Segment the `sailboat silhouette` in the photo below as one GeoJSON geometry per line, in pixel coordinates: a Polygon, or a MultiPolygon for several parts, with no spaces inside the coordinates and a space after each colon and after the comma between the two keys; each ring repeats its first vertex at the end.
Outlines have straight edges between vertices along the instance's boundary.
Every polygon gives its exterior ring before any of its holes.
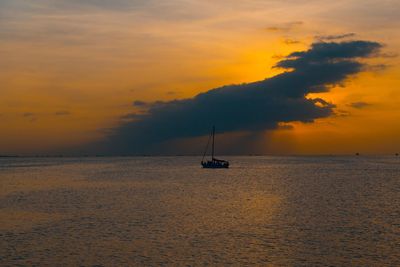
{"type": "Polygon", "coordinates": [[[215,143],[215,126],[213,126],[212,131],[209,137],[206,148],[203,155],[202,159],[201,164],[203,167],[204,168],[229,168],[229,162],[227,161],[218,159],[214,157],[215,143]],[[212,139],[212,149],[211,160],[204,161],[204,159],[206,155],[210,141],[211,137],[212,139]]]}

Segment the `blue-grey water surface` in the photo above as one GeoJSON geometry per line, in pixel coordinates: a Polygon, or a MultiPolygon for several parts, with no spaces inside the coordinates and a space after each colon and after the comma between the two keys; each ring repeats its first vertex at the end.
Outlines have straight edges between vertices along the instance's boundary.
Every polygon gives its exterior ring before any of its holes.
{"type": "Polygon", "coordinates": [[[198,157],[66,158],[0,158],[0,266],[219,266],[223,265],[286,266],[400,266],[400,158],[395,156],[375,157],[229,157],[232,168],[216,170],[201,169],[198,157]]]}

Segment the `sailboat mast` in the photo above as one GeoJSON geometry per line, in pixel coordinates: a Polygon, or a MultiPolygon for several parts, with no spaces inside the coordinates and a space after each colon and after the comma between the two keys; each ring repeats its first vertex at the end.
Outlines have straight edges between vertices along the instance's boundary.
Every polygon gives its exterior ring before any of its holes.
{"type": "Polygon", "coordinates": [[[214,150],[215,144],[214,146],[215,140],[215,126],[213,126],[212,139],[213,137],[212,144],[212,161],[214,158],[214,150]]]}

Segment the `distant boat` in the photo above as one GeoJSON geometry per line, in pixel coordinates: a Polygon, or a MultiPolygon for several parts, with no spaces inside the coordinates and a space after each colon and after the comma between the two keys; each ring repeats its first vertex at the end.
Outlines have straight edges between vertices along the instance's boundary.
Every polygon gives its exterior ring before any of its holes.
{"type": "Polygon", "coordinates": [[[227,161],[218,159],[214,157],[215,143],[215,126],[213,126],[212,131],[212,132],[209,137],[206,148],[204,152],[201,164],[203,167],[204,168],[229,168],[229,162],[227,161]],[[212,139],[212,149],[211,160],[204,161],[204,159],[206,155],[210,141],[211,137],[212,139]]]}

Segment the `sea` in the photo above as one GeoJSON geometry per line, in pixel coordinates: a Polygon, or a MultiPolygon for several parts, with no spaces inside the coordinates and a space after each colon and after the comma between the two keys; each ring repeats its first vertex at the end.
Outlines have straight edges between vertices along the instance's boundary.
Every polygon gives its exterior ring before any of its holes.
{"type": "Polygon", "coordinates": [[[112,157],[56,158],[0,158],[0,266],[295,266],[400,266],[400,156],[362,156],[249,156],[221,157],[230,161],[230,169],[201,169],[199,157],[112,157]]]}

